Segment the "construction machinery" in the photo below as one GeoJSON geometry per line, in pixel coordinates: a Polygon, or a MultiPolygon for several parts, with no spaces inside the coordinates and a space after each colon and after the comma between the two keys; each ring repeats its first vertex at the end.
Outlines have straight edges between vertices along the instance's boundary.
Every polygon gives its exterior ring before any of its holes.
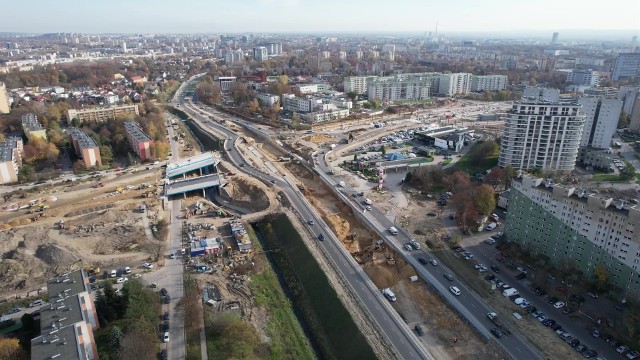
{"type": "Polygon", "coordinates": [[[99,275],[100,273],[100,267],[88,265],[86,265],[82,268],[90,275],[99,275]]]}

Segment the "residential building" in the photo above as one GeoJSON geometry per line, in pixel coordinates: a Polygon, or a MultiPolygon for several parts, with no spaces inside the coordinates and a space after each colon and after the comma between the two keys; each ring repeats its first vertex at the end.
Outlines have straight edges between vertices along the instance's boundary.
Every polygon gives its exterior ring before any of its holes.
{"type": "Polygon", "coordinates": [[[628,116],[632,113],[636,100],[640,94],[640,86],[634,86],[624,85],[626,86],[621,86],[617,93],[618,98],[624,101],[623,110],[628,116]]]}
{"type": "Polygon", "coordinates": [[[502,139],[498,164],[501,168],[510,165],[517,169],[532,169],[537,168],[545,170],[570,171],[574,169],[577,158],[585,120],[585,116],[580,105],[573,103],[550,102],[533,99],[523,98],[523,100],[515,103],[507,114],[502,139]]]}
{"type": "Polygon", "coordinates": [[[618,94],[619,90],[617,88],[611,87],[589,87],[584,89],[583,93],[586,95],[592,95],[608,97],[614,97],[618,94]]]}
{"type": "Polygon", "coordinates": [[[126,134],[129,144],[132,149],[140,159],[142,161],[144,161],[152,159],[151,149],[153,144],[153,140],[142,130],[137,122],[131,121],[124,123],[126,134]]]}
{"type": "Polygon", "coordinates": [[[300,91],[300,93],[304,95],[307,94],[317,93],[318,91],[318,85],[316,84],[298,84],[293,86],[300,91]]]}
{"type": "Polygon", "coordinates": [[[349,109],[334,109],[327,111],[310,112],[308,113],[302,114],[301,118],[307,122],[311,123],[315,123],[333,120],[341,119],[349,116],[350,112],[349,109]]]}
{"type": "Polygon", "coordinates": [[[267,61],[269,57],[269,54],[267,48],[263,46],[259,47],[253,48],[253,56],[256,61],[267,61]]]}
{"type": "Polygon", "coordinates": [[[139,114],[138,106],[134,104],[132,105],[125,105],[105,107],[81,109],[69,109],[67,113],[67,119],[71,121],[74,119],[78,119],[81,123],[87,121],[104,122],[104,121],[116,119],[118,116],[130,114],[135,116],[139,114]]]}
{"type": "Polygon", "coordinates": [[[566,83],[574,85],[582,85],[597,86],[599,83],[599,73],[590,69],[586,70],[579,70],[575,69],[568,72],[567,77],[566,83]]]}
{"type": "Polygon", "coordinates": [[[638,133],[640,134],[640,94],[638,94],[634,105],[630,116],[630,121],[629,130],[633,132],[638,133]]]}
{"type": "Polygon", "coordinates": [[[227,53],[224,58],[225,62],[225,64],[230,65],[238,63],[242,61],[243,59],[243,52],[240,50],[232,50],[227,53]]]}
{"type": "Polygon", "coordinates": [[[615,98],[606,98],[594,96],[585,96],[578,98],[577,102],[580,104],[585,115],[585,120],[580,145],[582,147],[589,146],[596,149],[609,149],[612,137],[616,130],[622,108],[623,102],[615,98]]]}
{"type": "Polygon", "coordinates": [[[23,143],[22,138],[18,137],[7,137],[0,145],[0,184],[5,184],[17,182],[19,170],[22,165],[23,143]]]}
{"type": "Polygon", "coordinates": [[[559,33],[560,32],[554,32],[552,36],[551,45],[556,45],[558,43],[559,33]]]}
{"type": "Polygon", "coordinates": [[[2,82],[0,82],[0,114],[6,114],[10,112],[10,109],[9,98],[5,84],[2,82]]]}
{"type": "Polygon", "coordinates": [[[579,156],[578,160],[580,164],[586,168],[591,168],[600,170],[605,172],[613,170],[613,163],[614,153],[609,149],[597,149],[590,147],[581,147],[579,152],[579,156]]]}
{"type": "Polygon", "coordinates": [[[29,113],[24,115],[23,115],[21,119],[22,127],[24,133],[28,139],[39,138],[46,141],[47,139],[46,129],[38,122],[37,117],[34,113],[29,113]]]}
{"type": "Polygon", "coordinates": [[[626,78],[631,78],[640,77],[640,53],[620,53],[617,57],[613,66],[611,79],[615,81],[626,78]]]}
{"type": "Polygon", "coordinates": [[[368,83],[373,80],[377,78],[377,76],[353,76],[349,77],[345,77],[343,83],[344,88],[344,92],[347,93],[354,92],[359,95],[363,95],[367,93],[368,83]]]}
{"type": "Polygon", "coordinates": [[[470,91],[473,92],[496,91],[505,90],[507,83],[507,76],[503,75],[485,75],[481,76],[473,75],[472,74],[471,79],[470,91]]]}
{"type": "Polygon", "coordinates": [[[264,106],[271,107],[280,102],[280,98],[279,96],[265,93],[258,93],[257,92],[256,97],[261,105],[264,106]]]}
{"type": "Polygon", "coordinates": [[[471,73],[454,73],[452,74],[444,74],[440,75],[439,85],[438,90],[438,94],[448,96],[463,95],[469,93],[471,85],[471,73]]]}
{"type": "Polygon", "coordinates": [[[418,78],[404,78],[400,76],[393,76],[391,77],[382,77],[373,79],[368,83],[367,94],[369,100],[395,101],[398,100],[415,100],[428,99],[431,94],[431,80],[418,78]]]}
{"type": "Polygon", "coordinates": [[[269,43],[264,47],[266,47],[268,51],[268,55],[277,55],[282,54],[283,50],[282,47],[282,43],[281,43],[271,42],[273,43],[269,43]]]}
{"type": "Polygon", "coordinates": [[[41,360],[58,358],[62,359],[97,360],[98,354],[93,332],[100,328],[95,305],[88,278],[84,271],[79,270],[57,276],[47,282],[47,290],[50,304],[40,307],[40,321],[41,335],[31,340],[31,359],[41,360]]]}
{"type": "Polygon", "coordinates": [[[507,241],[516,242],[533,253],[546,255],[553,266],[559,267],[563,264],[569,264],[588,278],[592,278],[597,265],[604,266],[610,275],[609,282],[625,292],[637,296],[640,289],[640,274],[637,269],[640,264],[640,239],[637,235],[640,228],[640,209],[637,205],[629,204],[624,201],[595,193],[589,193],[572,185],[553,184],[551,180],[544,180],[527,174],[512,183],[505,233],[507,241]]]}
{"type": "Polygon", "coordinates": [[[99,148],[95,141],[82,130],[75,128],[71,128],[69,131],[70,141],[73,145],[76,155],[82,159],[85,168],[90,168],[96,166],[102,166],[99,148]]]}

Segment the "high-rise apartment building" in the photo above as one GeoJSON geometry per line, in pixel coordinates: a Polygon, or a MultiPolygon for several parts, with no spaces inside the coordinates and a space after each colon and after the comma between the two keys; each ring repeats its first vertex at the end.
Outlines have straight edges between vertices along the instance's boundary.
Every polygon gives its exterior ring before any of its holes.
{"type": "Polygon", "coordinates": [[[6,87],[4,83],[0,81],[0,114],[6,114],[10,112],[10,107],[8,95],[6,87]]]}
{"type": "Polygon", "coordinates": [[[606,98],[594,96],[579,97],[577,101],[581,106],[585,116],[585,121],[580,146],[583,147],[589,146],[596,149],[609,149],[613,135],[617,127],[623,103],[622,101],[614,98],[606,98]]]}
{"type": "Polygon", "coordinates": [[[268,51],[266,47],[255,47],[257,48],[253,48],[253,56],[256,61],[264,61],[268,60],[268,51]]]}
{"type": "Polygon", "coordinates": [[[464,95],[469,93],[471,85],[471,73],[453,73],[451,74],[444,74],[440,75],[438,91],[439,94],[447,96],[464,95]]]}
{"type": "Polygon", "coordinates": [[[494,91],[498,91],[506,89],[507,80],[507,76],[503,75],[481,75],[483,76],[472,75],[471,80],[470,91],[473,92],[494,91]]]}
{"type": "Polygon", "coordinates": [[[574,169],[578,153],[585,120],[585,116],[579,104],[542,101],[537,99],[523,98],[523,100],[515,103],[508,114],[503,132],[499,158],[499,166],[504,167],[510,165],[517,169],[532,169],[537,168],[545,170],[570,171],[574,169]]]}
{"type": "Polygon", "coordinates": [[[598,72],[591,70],[583,70],[573,69],[567,75],[567,79],[565,83],[575,85],[584,85],[597,86],[599,83],[599,76],[598,72]]]}
{"type": "Polygon", "coordinates": [[[140,159],[142,161],[152,159],[151,149],[152,147],[153,141],[140,127],[138,123],[133,121],[129,121],[124,123],[126,134],[129,144],[132,149],[140,159]]]}
{"type": "Polygon", "coordinates": [[[640,53],[620,53],[617,57],[613,66],[611,79],[615,81],[625,78],[631,78],[640,77],[640,53]]]}
{"type": "Polygon", "coordinates": [[[367,86],[370,81],[377,78],[377,76],[352,76],[350,77],[345,77],[343,83],[345,93],[354,92],[359,95],[367,94],[367,86]]]}
{"type": "Polygon", "coordinates": [[[368,85],[367,90],[368,100],[383,100],[387,101],[404,100],[415,100],[428,99],[430,96],[431,80],[427,79],[413,78],[405,79],[398,77],[383,77],[372,80],[368,85]]]}
{"type": "Polygon", "coordinates": [[[534,87],[528,87],[524,89],[523,98],[531,98],[544,101],[557,102],[560,97],[560,90],[552,88],[534,87]]]}
{"type": "Polygon", "coordinates": [[[558,43],[559,36],[559,32],[554,32],[552,36],[551,44],[554,45],[558,43]]]}
{"type": "Polygon", "coordinates": [[[243,52],[240,50],[232,50],[225,54],[225,64],[229,65],[241,62],[243,59],[243,52]]]}
{"type": "Polygon", "coordinates": [[[525,175],[513,182],[509,199],[509,209],[507,217],[505,232],[507,240],[519,244],[533,253],[546,255],[552,264],[559,268],[566,263],[579,271],[587,278],[592,278],[597,265],[604,266],[610,275],[609,282],[629,294],[637,295],[640,290],[640,239],[637,235],[640,230],[640,207],[621,200],[576,188],[572,185],[553,184],[551,180],[545,180],[531,176],[525,175]]]}

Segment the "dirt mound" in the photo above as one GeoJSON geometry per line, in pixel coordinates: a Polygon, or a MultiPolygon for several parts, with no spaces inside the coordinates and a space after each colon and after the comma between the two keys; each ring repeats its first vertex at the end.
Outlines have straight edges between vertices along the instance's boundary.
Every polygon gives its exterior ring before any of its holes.
{"type": "Polygon", "coordinates": [[[317,134],[309,137],[308,141],[314,142],[315,143],[319,143],[331,141],[333,140],[333,137],[323,134],[317,134]]]}
{"type": "Polygon", "coordinates": [[[382,289],[383,288],[390,287],[396,284],[398,280],[398,276],[395,273],[395,269],[388,267],[383,267],[376,265],[371,264],[367,264],[363,266],[365,272],[370,278],[377,287],[382,289]]]}
{"type": "Polygon", "coordinates": [[[269,207],[269,199],[262,189],[251,181],[238,177],[237,177],[224,186],[225,191],[221,193],[220,197],[227,201],[232,205],[252,210],[256,212],[264,210],[269,207]]]}
{"type": "MultiPolygon", "coordinates": [[[[115,204],[106,204],[100,206],[79,210],[69,213],[65,214],[64,217],[72,217],[81,215],[85,214],[89,214],[98,211],[108,209],[115,207],[115,204]]],[[[92,217],[94,216],[96,215],[92,215],[92,217]]]]}
{"type": "Polygon", "coordinates": [[[52,245],[43,245],[39,246],[34,255],[48,265],[53,267],[56,266],[66,266],[74,263],[79,260],[76,256],[71,253],[56,246],[52,245]]]}
{"type": "Polygon", "coordinates": [[[69,226],[76,225],[76,226],[83,225],[85,226],[90,225],[112,223],[116,222],[119,223],[125,222],[128,217],[126,212],[122,211],[107,209],[109,210],[104,210],[97,213],[91,213],[76,219],[67,223],[69,226]]]}

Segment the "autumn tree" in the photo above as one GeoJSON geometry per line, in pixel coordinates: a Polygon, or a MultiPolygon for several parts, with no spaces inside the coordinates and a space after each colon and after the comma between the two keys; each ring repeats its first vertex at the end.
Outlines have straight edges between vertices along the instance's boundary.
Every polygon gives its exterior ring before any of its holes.
{"type": "Polygon", "coordinates": [[[484,182],[489,185],[493,186],[493,189],[496,190],[498,186],[502,183],[503,171],[500,167],[496,166],[496,167],[492,168],[489,173],[484,178],[484,182]]]}
{"type": "Polygon", "coordinates": [[[249,97],[249,91],[246,85],[239,82],[235,82],[230,85],[229,92],[230,95],[236,104],[240,104],[248,101],[249,97]]]}
{"type": "Polygon", "coordinates": [[[508,165],[503,169],[502,174],[502,184],[505,190],[509,189],[511,186],[511,182],[514,177],[516,177],[517,173],[515,169],[512,165],[508,165]]]}
{"type": "Polygon", "coordinates": [[[100,145],[99,148],[100,156],[103,164],[108,164],[112,162],[113,160],[113,155],[112,151],[110,147],[106,145],[100,145]]]}
{"type": "Polygon", "coordinates": [[[25,352],[21,347],[18,338],[0,338],[0,360],[15,360],[28,359],[25,352]]]}
{"type": "Polygon", "coordinates": [[[120,347],[116,358],[123,360],[135,359],[140,360],[156,360],[156,337],[152,328],[151,329],[145,321],[140,320],[132,323],[125,335],[120,342],[120,347]]]}
{"type": "Polygon", "coordinates": [[[28,144],[24,146],[24,162],[34,165],[39,161],[45,159],[52,160],[56,159],[59,155],[59,151],[57,147],[52,143],[48,143],[44,140],[40,138],[34,137],[30,137],[28,144]]]}
{"type": "Polygon", "coordinates": [[[595,266],[593,275],[594,275],[595,284],[597,291],[601,292],[602,291],[606,288],[610,275],[610,274],[606,267],[601,263],[599,263],[595,266]]]}
{"type": "Polygon", "coordinates": [[[485,215],[490,214],[494,210],[496,206],[496,202],[495,195],[493,190],[490,186],[486,185],[481,185],[475,188],[473,198],[473,202],[476,209],[481,213],[485,215]]]}

